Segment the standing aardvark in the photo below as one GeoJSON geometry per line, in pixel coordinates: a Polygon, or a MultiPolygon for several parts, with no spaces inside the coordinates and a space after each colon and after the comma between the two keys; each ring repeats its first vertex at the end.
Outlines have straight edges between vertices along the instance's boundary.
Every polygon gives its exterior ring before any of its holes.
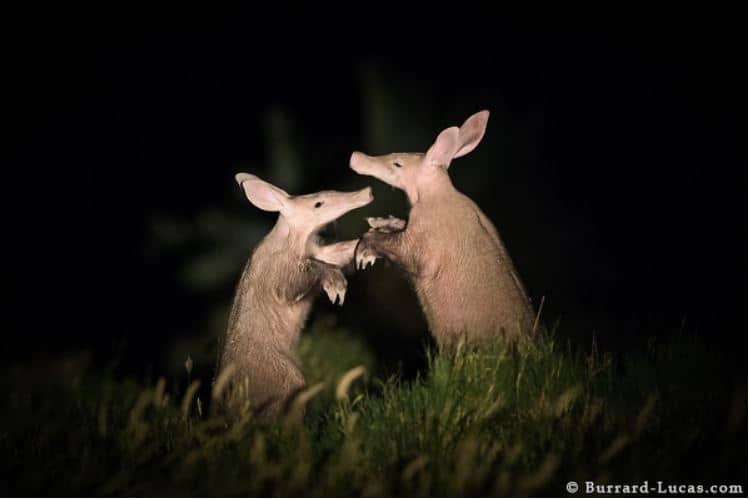
{"type": "Polygon", "coordinates": [[[351,155],[350,166],[356,173],[372,176],[406,192],[411,207],[407,224],[396,218],[374,218],[369,220],[372,229],[362,237],[356,251],[356,268],[363,268],[382,257],[394,263],[408,274],[415,288],[431,332],[440,347],[454,345],[460,340],[471,342],[499,339],[513,342],[526,340],[535,334],[535,315],[526,291],[494,225],[473,201],[454,187],[448,173],[451,161],[474,150],[484,135],[489,115],[487,110],[471,116],[461,127],[451,127],[441,132],[426,153],[396,153],[374,157],[356,151],[351,155]]]}
{"type": "Polygon", "coordinates": [[[219,361],[214,389],[217,398],[214,402],[222,413],[236,415],[248,400],[258,422],[268,421],[279,415],[294,396],[305,388],[305,381],[296,359],[294,350],[314,299],[322,288],[332,303],[343,305],[347,284],[341,269],[352,261],[358,239],[321,247],[317,234],[322,227],[350,211],[368,204],[373,200],[370,187],[354,192],[325,191],[307,195],[293,196],[253,175],[240,173],[235,178],[253,205],[265,211],[279,212],[278,220],[269,234],[258,244],[244,269],[237,288],[219,361]]]}

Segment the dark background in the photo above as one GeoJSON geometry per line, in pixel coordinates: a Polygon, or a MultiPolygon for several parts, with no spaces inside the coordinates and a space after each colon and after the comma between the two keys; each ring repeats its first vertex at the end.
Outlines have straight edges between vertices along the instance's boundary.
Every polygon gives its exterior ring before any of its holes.
{"type": "MultiPolygon", "coordinates": [[[[660,7],[626,7],[486,12],[459,7],[434,19],[391,12],[330,15],[327,23],[305,12],[275,16],[258,13],[38,11],[8,15],[3,64],[9,160],[4,169],[8,316],[3,357],[37,362],[57,353],[89,349],[102,362],[117,356],[126,370],[177,370],[188,353],[209,365],[227,316],[233,288],[250,250],[272,226],[274,217],[249,205],[232,179],[238,170],[256,173],[292,193],[374,186],[376,203],[348,215],[337,226],[338,237],[352,237],[365,230],[365,215],[407,214],[403,194],[348,170],[348,157],[355,148],[372,154],[426,150],[439,131],[484,108],[492,111],[487,134],[475,153],[454,162],[450,172],[457,187],[475,200],[497,226],[536,304],[545,296],[543,318],[548,325],[559,321],[558,335],[590,344],[592,334],[612,349],[629,349],[654,336],[695,334],[747,350],[747,44],[746,5],[724,11],[679,5],[660,7]]],[[[339,325],[366,339],[386,359],[413,366],[427,334],[412,291],[396,272],[381,265],[351,278],[347,304],[340,311],[320,298],[311,322],[335,314],[339,325]]]]}

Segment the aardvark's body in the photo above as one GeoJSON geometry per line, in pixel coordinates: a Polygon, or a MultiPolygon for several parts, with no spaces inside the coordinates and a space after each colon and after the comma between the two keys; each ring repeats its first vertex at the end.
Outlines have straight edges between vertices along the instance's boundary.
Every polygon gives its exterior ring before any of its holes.
{"type": "Polygon", "coordinates": [[[473,201],[455,189],[447,172],[451,160],[474,149],[483,136],[488,114],[484,112],[473,116],[460,129],[453,127],[444,131],[426,154],[392,154],[374,158],[357,152],[352,155],[351,166],[358,173],[374,176],[394,186],[405,190],[411,205],[408,223],[404,231],[397,231],[400,227],[397,221],[385,219],[371,219],[372,230],[364,235],[357,250],[357,266],[373,262],[378,256],[388,259],[406,271],[413,283],[432,333],[440,346],[451,345],[463,339],[471,342],[497,338],[515,341],[527,339],[534,334],[534,313],[524,287],[495,227],[473,201]]]}
{"type": "Polygon", "coordinates": [[[368,204],[372,198],[369,188],[355,193],[322,192],[311,195],[293,197],[253,176],[238,174],[238,180],[250,200],[260,208],[281,212],[277,224],[256,248],[245,268],[237,288],[218,369],[220,379],[222,370],[230,370],[230,382],[217,404],[234,414],[245,401],[249,401],[258,421],[267,421],[280,414],[288,402],[305,387],[305,380],[298,366],[294,352],[300,333],[316,295],[322,288],[334,304],[338,297],[343,305],[347,283],[340,269],[352,260],[357,240],[319,247],[315,233],[321,227],[352,209],[368,204]]]}

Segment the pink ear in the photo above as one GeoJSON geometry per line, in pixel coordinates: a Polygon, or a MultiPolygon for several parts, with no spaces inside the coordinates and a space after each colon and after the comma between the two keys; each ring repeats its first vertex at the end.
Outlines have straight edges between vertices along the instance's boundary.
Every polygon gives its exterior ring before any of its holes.
{"type": "Polygon", "coordinates": [[[459,129],[456,127],[451,127],[442,131],[437,138],[435,142],[430,148],[425,155],[425,160],[427,164],[435,166],[443,166],[448,167],[456,152],[459,147],[459,129]]]}
{"type": "Polygon", "coordinates": [[[467,119],[461,127],[459,133],[459,140],[460,146],[454,157],[458,158],[474,150],[482,139],[484,135],[489,117],[489,111],[483,110],[473,115],[467,119]]]}
{"type": "Polygon", "coordinates": [[[285,199],[290,198],[286,192],[259,178],[253,175],[245,173],[238,173],[234,178],[243,189],[247,197],[251,203],[262,210],[274,212],[278,212],[282,210],[285,199]]]}

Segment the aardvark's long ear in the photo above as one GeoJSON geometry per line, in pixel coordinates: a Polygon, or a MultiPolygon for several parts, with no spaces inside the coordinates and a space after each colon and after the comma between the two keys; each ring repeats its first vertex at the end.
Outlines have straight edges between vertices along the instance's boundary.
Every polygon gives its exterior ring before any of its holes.
{"type": "Polygon", "coordinates": [[[437,166],[448,167],[460,145],[459,142],[459,129],[456,127],[451,127],[442,131],[425,155],[425,161],[428,166],[437,166]]]}
{"type": "Polygon", "coordinates": [[[459,140],[460,146],[453,158],[457,158],[469,153],[475,149],[484,136],[489,116],[489,111],[483,110],[469,117],[460,128],[459,133],[459,140]]]}
{"type": "Polygon", "coordinates": [[[247,197],[252,204],[258,208],[266,211],[277,212],[281,211],[284,205],[285,200],[289,199],[289,195],[283,190],[253,175],[245,173],[239,173],[235,175],[235,180],[243,189],[247,197]]]}

